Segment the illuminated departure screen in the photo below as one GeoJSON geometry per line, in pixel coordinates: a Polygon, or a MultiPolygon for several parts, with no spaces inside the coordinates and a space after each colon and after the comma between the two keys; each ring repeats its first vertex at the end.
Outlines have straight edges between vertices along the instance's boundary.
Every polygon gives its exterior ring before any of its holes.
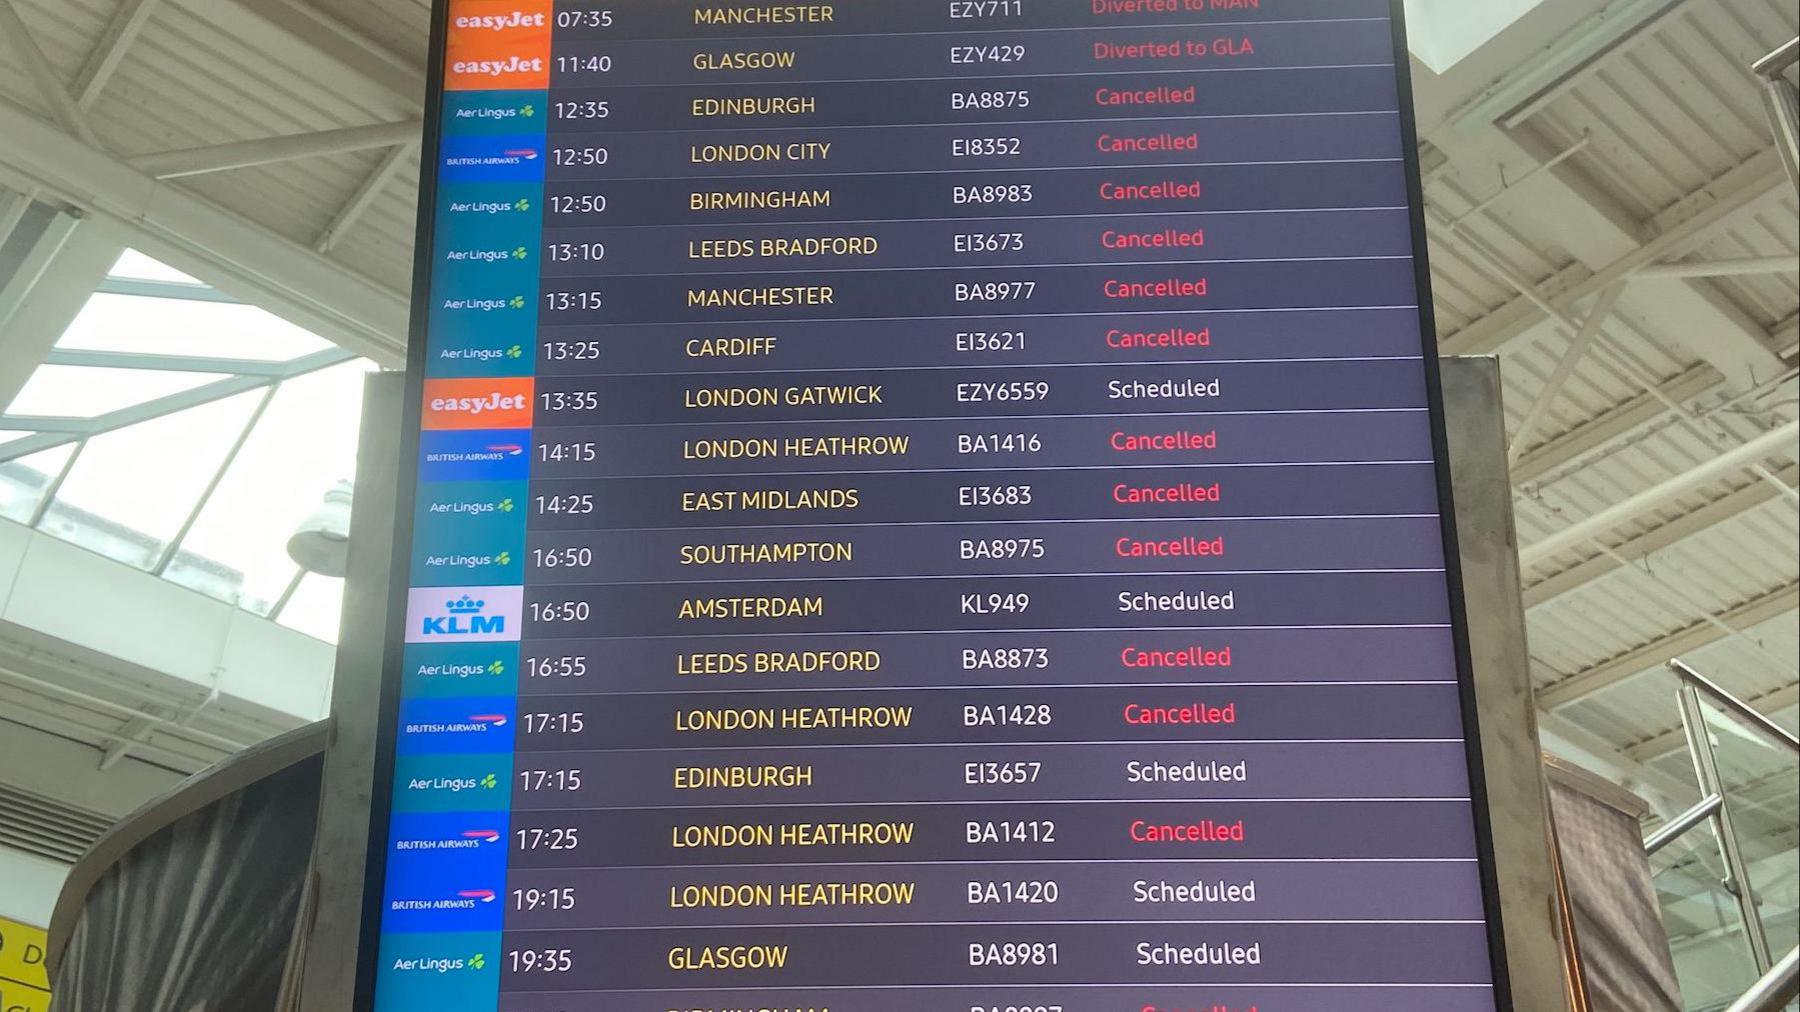
{"type": "Polygon", "coordinates": [[[440,0],[413,354],[402,628],[392,638],[364,995],[378,1012],[1486,1012],[1506,1005],[1493,953],[1490,853],[1470,751],[1457,570],[1445,547],[1445,477],[1402,46],[1390,0],[833,0],[811,3],[668,0],[440,0]]]}

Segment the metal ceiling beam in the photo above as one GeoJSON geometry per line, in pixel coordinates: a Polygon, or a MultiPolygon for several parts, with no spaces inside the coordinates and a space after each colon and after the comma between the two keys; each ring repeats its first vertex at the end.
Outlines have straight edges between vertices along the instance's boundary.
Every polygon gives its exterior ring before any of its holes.
{"type": "Polygon", "coordinates": [[[353,353],[343,349],[333,348],[288,362],[285,376],[237,375],[87,419],[20,418],[13,416],[0,416],[0,429],[36,429],[39,434],[12,441],[0,448],[0,462],[74,442],[247,392],[264,388],[280,380],[318,371],[354,359],[353,353]]]}
{"type": "Polygon", "coordinates": [[[331,222],[322,232],[315,248],[322,254],[330,252],[342,238],[361,218],[380,195],[409,163],[417,151],[419,145],[415,142],[397,146],[388,153],[377,167],[363,181],[356,192],[343,206],[331,222]]]}
{"type": "Polygon", "coordinates": [[[233,304],[241,304],[241,300],[205,284],[143,279],[109,277],[103,280],[96,289],[97,293],[233,304]]]}
{"type": "Polygon", "coordinates": [[[10,240],[15,230],[33,205],[35,194],[6,188],[0,188],[0,247],[4,247],[10,240]]]}
{"type": "Polygon", "coordinates": [[[1634,278],[1695,278],[1789,273],[1800,272],[1800,257],[1790,256],[1764,257],[1711,261],[1681,261],[1648,266],[1636,272],[1634,278]]]}
{"type": "Polygon", "coordinates": [[[207,356],[189,356],[146,353],[53,349],[44,358],[45,364],[81,367],[205,373],[284,378],[292,372],[289,363],[278,361],[259,361],[207,356]]]}
{"type": "Polygon", "coordinates": [[[0,135],[9,139],[0,149],[2,172],[137,233],[130,243],[191,273],[182,261],[199,261],[214,269],[205,275],[227,289],[229,279],[256,293],[259,303],[350,349],[392,366],[402,360],[410,306],[407,295],[370,282],[366,277],[201,198],[175,184],[159,182],[37,119],[11,103],[0,99],[0,135]],[[163,248],[180,256],[162,255],[163,248]]]}
{"type": "MultiPolygon", "coordinates": [[[[1647,266],[1682,256],[1704,242],[1730,218],[1785,185],[1786,177],[1773,147],[1752,157],[1673,204],[1671,209],[1684,216],[1599,270],[1575,264],[1535,287],[1539,298],[1564,312],[1647,266]]],[[[1522,295],[1441,341],[1442,354],[1485,354],[1499,351],[1550,317],[1531,297],[1522,295]]]]}
{"type": "Polygon", "coordinates": [[[1522,486],[1543,478],[1564,465],[1597,451],[1663,417],[1666,411],[1664,399],[1678,403],[1687,402],[1723,384],[1724,376],[1708,364],[1700,363],[1661,384],[1656,393],[1645,391],[1554,437],[1523,454],[1511,470],[1513,484],[1522,486]]]}
{"type": "Polygon", "coordinates": [[[1599,68],[1604,59],[1624,42],[1671,13],[1683,0],[1618,0],[1558,36],[1555,45],[1545,46],[1519,60],[1518,67],[1502,80],[1483,90],[1451,114],[1442,127],[1432,132],[1432,140],[1472,127],[1478,129],[1513,118],[1521,119],[1559,97],[1599,68]]]}
{"type": "Polygon", "coordinates": [[[1623,285],[1614,285],[1600,293],[1577,332],[1516,427],[1508,448],[1509,466],[1519,459],[1545,414],[1559,396],[1564,386],[1612,311],[1623,290],[1623,285]]]}
{"type": "Polygon", "coordinates": [[[201,0],[180,0],[233,34],[254,39],[278,37],[289,50],[300,49],[351,72],[381,88],[416,111],[423,103],[427,85],[421,36],[418,60],[398,53],[302,0],[237,0],[233,3],[220,4],[201,0]]]}
{"type": "Polygon", "coordinates": [[[83,113],[65,88],[64,84],[37,44],[35,38],[19,13],[14,0],[0,0],[0,36],[9,40],[16,58],[33,82],[39,96],[65,131],[94,146],[100,146],[83,113]]]}
{"type": "MultiPolygon", "coordinates": [[[[1668,279],[1656,285],[1635,285],[1626,290],[1620,312],[1655,324],[1655,336],[1687,347],[1696,357],[1717,367],[1736,389],[1746,389],[1780,371],[1783,364],[1767,343],[1767,332],[1746,311],[1704,280],[1668,279]]],[[[1555,166],[1517,189],[1510,213],[1514,218],[1530,223],[1543,234],[1556,235],[1560,244],[1599,277],[1609,277],[1621,262],[1630,262],[1626,275],[1672,256],[1642,258],[1648,247],[1641,239],[1647,225],[1572,160],[1555,166]]],[[[1558,145],[1526,123],[1509,131],[1498,127],[1471,135],[1463,147],[1450,150],[1451,158],[1475,180],[1499,172],[1504,179],[1552,162],[1560,153],[1558,145]]],[[[1568,307],[1548,304],[1538,307],[1551,317],[1568,307]]],[[[1617,277],[1600,286],[1601,291],[1624,278],[1617,277]]]]}
{"type": "Polygon", "coordinates": [[[79,110],[88,110],[98,98],[162,0],[123,0],[114,12],[100,38],[92,49],[77,76],[72,91],[75,104],[79,110]]]}
{"type": "Polygon", "coordinates": [[[422,122],[417,119],[397,122],[344,128],[234,142],[127,158],[125,164],[156,179],[170,179],[256,166],[291,160],[378,148],[417,142],[422,134],[422,122]]]}
{"type": "Polygon", "coordinates": [[[1793,455],[1795,442],[1800,438],[1800,422],[1788,422],[1740,445],[1521,548],[1520,553],[1521,564],[1528,568],[1543,564],[1558,554],[1582,545],[1646,515],[1663,504],[1706,484],[1740,470],[1759,467],[1764,459],[1793,455]]]}
{"type": "MultiPolygon", "coordinates": [[[[1638,561],[1774,500],[1780,494],[1766,482],[1754,481],[1731,493],[1616,547],[1613,555],[1601,554],[1526,587],[1523,596],[1526,608],[1543,605],[1622,568],[1621,557],[1628,562],[1638,561]]],[[[1791,487],[1800,486],[1800,466],[1790,466],[1777,472],[1777,477],[1791,487]]]]}
{"type": "Polygon", "coordinates": [[[1658,669],[1672,657],[1683,655],[1725,638],[1728,634],[1720,625],[1741,631],[1791,613],[1800,605],[1800,584],[1791,583],[1712,617],[1668,634],[1616,657],[1598,663],[1539,690],[1537,694],[1539,706],[1547,710],[1561,708],[1647,671],[1658,669]]]}

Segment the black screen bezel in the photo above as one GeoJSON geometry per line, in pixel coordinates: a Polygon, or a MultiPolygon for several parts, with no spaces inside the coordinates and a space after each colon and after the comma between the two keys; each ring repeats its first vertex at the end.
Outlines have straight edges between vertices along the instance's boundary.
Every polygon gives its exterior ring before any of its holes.
{"type": "MultiPolygon", "coordinates": [[[[369,837],[364,870],[364,898],[356,970],[355,1008],[361,1012],[373,1009],[395,762],[396,735],[418,476],[418,466],[436,218],[449,0],[433,0],[416,232],[399,471],[396,477],[394,536],[381,680],[369,837]]],[[[1496,1008],[1513,1009],[1473,675],[1431,285],[1426,222],[1403,1],[1389,0],[1399,117],[1411,226],[1416,295],[1453,640],[1464,727],[1464,739],[1496,1008]]]]}

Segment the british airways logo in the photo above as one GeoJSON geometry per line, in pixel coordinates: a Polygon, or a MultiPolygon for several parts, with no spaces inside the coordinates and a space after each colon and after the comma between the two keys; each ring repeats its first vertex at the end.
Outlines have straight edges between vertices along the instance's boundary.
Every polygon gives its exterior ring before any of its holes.
{"type": "Polygon", "coordinates": [[[515,641],[519,639],[519,628],[522,609],[523,587],[453,588],[415,588],[409,594],[408,642],[497,641],[515,641]]]}
{"type": "Polygon", "coordinates": [[[521,481],[528,478],[530,465],[530,431],[521,429],[441,429],[428,427],[421,435],[420,479],[425,483],[483,481],[521,481]]]}

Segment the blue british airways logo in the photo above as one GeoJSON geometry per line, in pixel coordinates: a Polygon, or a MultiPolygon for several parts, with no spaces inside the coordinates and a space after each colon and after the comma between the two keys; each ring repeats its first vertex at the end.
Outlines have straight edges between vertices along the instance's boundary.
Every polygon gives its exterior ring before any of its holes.
{"type": "Polygon", "coordinates": [[[420,480],[427,483],[479,481],[522,481],[529,476],[531,436],[530,429],[513,430],[429,429],[421,433],[420,480]]]}
{"type": "Polygon", "coordinates": [[[542,181],[545,177],[544,142],[543,136],[503,135],[450,135],[441,139],[442,157],[440,178],[446,181],[462,183],[530,182],[542,181]]]}

